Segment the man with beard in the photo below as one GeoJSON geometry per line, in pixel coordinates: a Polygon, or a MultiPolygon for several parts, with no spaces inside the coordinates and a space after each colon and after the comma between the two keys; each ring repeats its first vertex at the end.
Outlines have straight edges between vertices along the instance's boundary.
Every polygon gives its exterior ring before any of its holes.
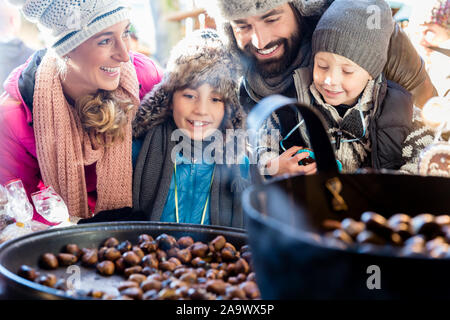
{"type": "MultiPolygon", "coordinates": [[[[214,0],[208,10],[209,14],[214,17],[229,39],[231,48],[239,57],[244,67],[244,75],[240,88],[240,102],[248,113],[258,101],[271,94],[279,94],[297,98],[300,102],[304,101],[312,81],[313,60],[311,53],[311,36],[322,14],[334,0],[214,0]]],[[[424,64],[404,32],[396,25],[391,37],[388,59],[384,71],[387,78],[401,85],[413,95],[416,106],[422,107],[426,101],[437,93],[425,69],[424,64]]],[[[298,162],[306,157],[307,153],[297,153],[305,143],[302,139],[299,130],[293,130],[298,123],[298,116],[289,109],[277,111],[269,121],[269,127],[280,129],[279,136],[274,139],[279,142],[283,139],[284,152],[277,153],[278,146],[269,147],[269,142],[258,153],[258,164],[263,168],[269,167],[277,161],[277,171],[271,171],[273,175],[302,173],[311,174],[316,172],[315,163],[299,167],[298,162]]],[[[377,12],[375,7],[375,11],[368,11],[368,19],[377,12]]]]}

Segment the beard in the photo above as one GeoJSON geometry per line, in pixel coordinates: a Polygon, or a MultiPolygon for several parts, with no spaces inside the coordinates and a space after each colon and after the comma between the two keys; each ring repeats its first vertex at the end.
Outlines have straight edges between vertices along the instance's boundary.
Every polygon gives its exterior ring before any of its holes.
{"type": "Polygon", "coordinates": [[[263,50],[270,48],[272,48],[277,45],[282,45],[284,50],[283,54],[280,57],[266,60],[259,60],[255,57],[256,49],[250,41],[244,48],[243,53],[250,60],[249,62],[252,67],[265,78],[272,78],[283,74],[285,70],[289,68],[297,57],[301,42],[301,38],[299,32],[295,31],[289,38],[281,38],[271,42],[264,47],[263,50]]]}

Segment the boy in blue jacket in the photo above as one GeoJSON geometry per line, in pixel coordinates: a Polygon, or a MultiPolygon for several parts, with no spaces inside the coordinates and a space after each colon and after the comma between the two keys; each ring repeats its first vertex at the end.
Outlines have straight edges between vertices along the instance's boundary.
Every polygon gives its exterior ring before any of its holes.
{"type": "Polygon", "coordinates": [[[142,140],[141,149],[135,165],[133,191],[133,205],[135,210],[146,212],[152,220],[157,221],[243,227],[243,216],[240,201],[241,192],[246,184],[247,170],[242,157],[236,157],[233,163],[225,163],[225,142],[230,129],[234,130],[243,128],[244,115],[237,99],[237,91],[239,76],[238,67],[215,31],[211,30],[201,30],[184,39],[172,50],[165,75],[161,83],[144,99],[134,123],[135,138],[142,140]]]}

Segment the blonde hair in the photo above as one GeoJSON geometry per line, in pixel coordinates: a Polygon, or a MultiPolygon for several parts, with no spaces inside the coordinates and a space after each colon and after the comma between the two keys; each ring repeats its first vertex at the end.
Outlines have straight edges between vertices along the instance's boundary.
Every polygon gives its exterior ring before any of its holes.
{"type": "MultiPolygon", "coordinates": [[[[94,94],[88,94],[75,100],[75,108],[79,117],[82,127],[95,141],[98,145],[107,146],[119,141],[123,141],[125,134],[124,129],[128,122],[128,114],[134,107],[132,100],[126,101],[120,100],[115,96],[114,91],[99,90],[94,94]]],[[[56,59],[57,68],[60,78],[64,81],[68,72],[67,59],[59,56],[51,49],[49,49],[49,54],[52,54],[56,59]]]]}
{"type": "Polygon", "coordinates": [[[128,114],[134,107],[131,101],[122,101],[115,97],[114,92],[102,90],[99,90],[95,95],[87,95],[77,99],[75,106],[82,125],[83,129],[92,136],[99,145],[110,145],[117,141],[123,141],[125,134],[124,128],[125,128],[128,122],[128,114]]]}

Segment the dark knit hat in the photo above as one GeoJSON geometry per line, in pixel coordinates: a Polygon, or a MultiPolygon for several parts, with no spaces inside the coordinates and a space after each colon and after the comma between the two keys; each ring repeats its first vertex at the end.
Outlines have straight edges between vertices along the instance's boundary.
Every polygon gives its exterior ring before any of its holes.
{"type": "Polygon", "coordinates": [[[222,97],[226,108],[225,112],[229,119],[225,125],[226,129],[242,128],[244,115],[240,106],[237,92],[240,78],[242,71],[239,64],[231,54],[221,38],[215,30],[209,29],[195,31],[183,39],[172,49],[162,81],[144,98],[135,120],[134,127],[134,135],[137,137],[141,136],[156,122],[172,114],[170,108],[174,92],[186,88],[195,88],[204,84],[208,84],[216,90],[222,97]]]}
{"type": "Polygon", "coordinates": [[[383,0],[335,0],[322,16],[313,34],[312,41],[312,47],[313,55],[321,51],[337,54],[345,57],[357,64],[364,69],[374,78],[378,77],[381,73],[387,61],[387,54],[390,40],[394,27],[394,22],[389,5],[383,0]]]}

